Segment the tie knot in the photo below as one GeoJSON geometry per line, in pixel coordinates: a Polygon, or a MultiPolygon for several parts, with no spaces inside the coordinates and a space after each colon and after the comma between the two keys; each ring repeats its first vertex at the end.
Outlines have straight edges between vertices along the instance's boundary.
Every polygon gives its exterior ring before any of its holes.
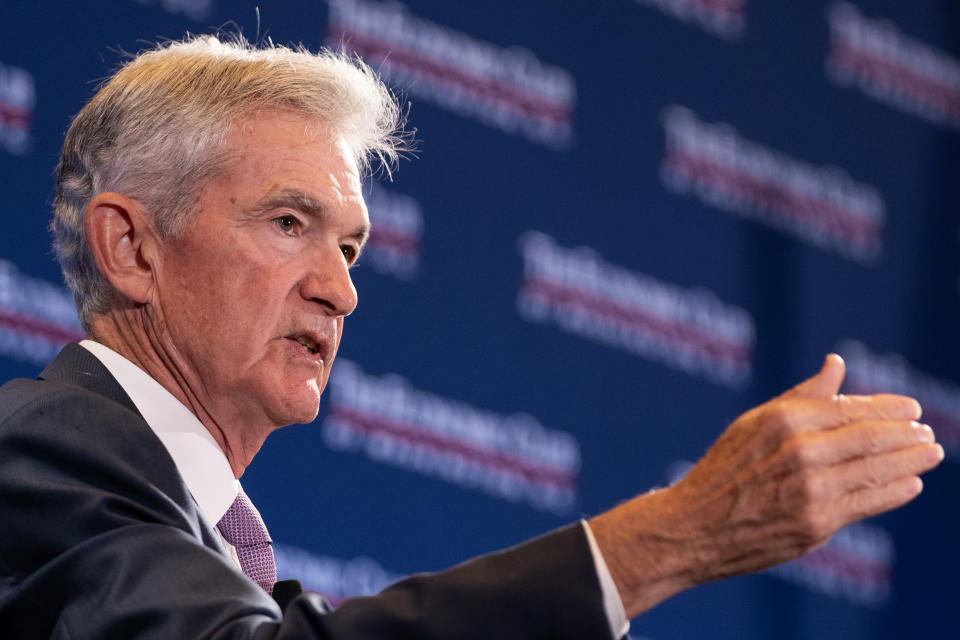
{"type": "Polygon", "coordinates": [[[232,545],[237,548],[254,546],[272,542],[261,515],[241,488],[234,501],[219,522],[218,526],[223,537],[232,545]]]}

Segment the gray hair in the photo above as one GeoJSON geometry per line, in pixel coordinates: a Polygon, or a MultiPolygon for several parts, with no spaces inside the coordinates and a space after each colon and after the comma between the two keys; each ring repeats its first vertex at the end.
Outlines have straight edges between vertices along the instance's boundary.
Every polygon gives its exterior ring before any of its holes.
{"type": "Polygon", "coordinates": [[[287,110],[328,127],[344,137],[364,174],[375,160],[388,170],[406,146],[402,115],[394,97],[364,62],[327,50],[317,53],[270,44],[253,46],[237,35],[226,41],[214,36],[197,36],[163,44],[132,59],[117,71],[75,117],[66,136],[58,167],[53,219],[50,225],[56,254],[67,284],[72,291],[83,328],[89,330],[91,314],[106,311],[113,290],[97,268],[84,231],[84,213],[94,195],[108,191],[120,192],[142,203],[162,237],[174,237],[184,230],[206,182],[226,169],[226,156],[220,152],[231,123],[238,117],[261,110],[287,110]]]}

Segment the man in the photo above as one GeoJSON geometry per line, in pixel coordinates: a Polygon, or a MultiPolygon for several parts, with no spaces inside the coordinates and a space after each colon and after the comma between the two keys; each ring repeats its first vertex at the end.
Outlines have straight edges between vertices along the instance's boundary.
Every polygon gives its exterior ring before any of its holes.
{"type": "Polygon", "coordinates": [[[896,396],[844,397],[836,395],[843,377],[843,361],[830,355],[818,375],[737,419],[682,482],[635,498],[598,517],[431,576],[414,576],[373,597],[350,600],[334,611],[316,594],[277,594],[282,608],[269,595],[276,577],[263,524],[236,482],[272,430],[315,418],[347,316],[358,301],[348,270],[362,250],[369,228],[360,182],[370,157],[389,162],[402,147],[397,107],[382,84],[358,62],[278,48],[260,50],[203,36],[142,54],[113,76],[73,120],[62,152],[52,228],[59,258],[89,339],[67,347],[36,381],[14,380],[0,389],[0,630],[16,638],[529,638],[609,638],[625,634],[626,620],[690,586],[786,561],[826,541],[840,526],[901,505],[921,492],[920,475],[944,456],[913,399],[896,396]]]}

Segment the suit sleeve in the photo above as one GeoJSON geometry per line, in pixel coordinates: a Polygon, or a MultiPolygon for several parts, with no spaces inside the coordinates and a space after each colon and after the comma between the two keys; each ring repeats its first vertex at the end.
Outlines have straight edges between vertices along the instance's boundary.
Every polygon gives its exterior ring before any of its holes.
{"type": "Polygon", "coordinates": [[[282,613],[274,600],[234,568],[226,556],[204,542],[204,524],[166,451],[136,414],[100,396],[70,387],[29,400],[11,412],[7,406],[0,427],[0,629],[18,638],[242,639],[328,638],[334,640],[489,638],[609,638],[610,633],[590,552],[582,527],[573,525],[505,551],[484,556],[439,573],[412,576],[375,596],[348,600],[333,612],[316,594],[300,594],[282,613]]]}

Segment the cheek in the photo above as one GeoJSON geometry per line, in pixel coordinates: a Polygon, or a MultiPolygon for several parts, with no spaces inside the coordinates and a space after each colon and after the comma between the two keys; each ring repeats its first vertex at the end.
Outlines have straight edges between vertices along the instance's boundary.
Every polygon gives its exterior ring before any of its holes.
{"type": "Polygon", "coordinates": [[[165,304],[166,315],[171,325],[170,329],[195,344],[195,349],[217,358],[235,359],[256,346],[252,343],[275,328],[269,317],[276,315],[278,307],[283,302],[271,298],[270,278],[257,279],[248,264],[239,264],[235,261],[231,263],[221,262],[220,268],[213,268],[208,264],[185,264],[177,275],[171,298],[165,304]]]}
{"type": "Polygon", "coordinates": [[[242,324],[245,319],[274,315],[285,300],[280,288],[285,276],[282,270],[274,266],[260,264],[248,257],[233,255],[232,259],[219,262],[210,278],[210,282],[201,287],[210,301],[213,313],[222,316],[224,321],[242,324]]]}

